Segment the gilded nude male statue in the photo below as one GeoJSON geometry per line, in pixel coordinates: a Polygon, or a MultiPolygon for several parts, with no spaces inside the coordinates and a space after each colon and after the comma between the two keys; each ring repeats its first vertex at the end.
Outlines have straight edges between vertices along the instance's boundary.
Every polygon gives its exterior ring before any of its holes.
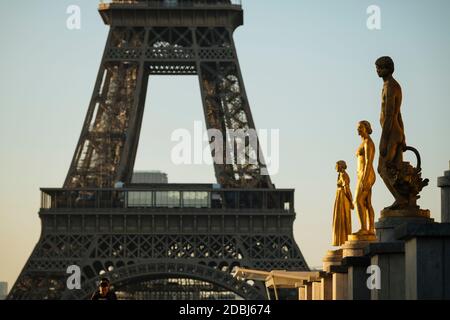
{"type": "Polygon", "coordinates": [[[403,122],[401,113],[402,97],[402,89],[399,83],[394,79],[393,75],[395,68],[393,60],[389,57],[381,57],[376,62],[376,69],[379,76],[383,78],[384,84],[382,92],[382,104],[380,122],[381,122],[382,132],[380,144],[380,155],[378,169],[379,173],[387,187],[394,197],[395,201],[393,205],[387,209],[394,210],[399,210],[417,208],[417,201],[420,191],[429,183],[428,179],[422,180],[421,175],[420,155],[417,150],[411,147],[407,147],[403,122]],[[413,151],[419,160],[416,169],[408,163],[403,161],[403,153],[406,151],[413,151]]]}

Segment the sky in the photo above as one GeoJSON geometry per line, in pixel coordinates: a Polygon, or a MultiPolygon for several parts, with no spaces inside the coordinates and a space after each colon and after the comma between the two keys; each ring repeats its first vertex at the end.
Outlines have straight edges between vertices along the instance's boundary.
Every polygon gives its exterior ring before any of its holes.
{"type": "MultiPolygon", "coordinates": [[[[297,217],[294,227],[296,241],[310,266],[321,266],[321,260],[331,248],[331,227],[337,175],[334,169],[336,160],[346,160],[354,191],[356,180],[356,150],[360,143],[355,126],[361,119],[370,121],[374,129],[373,138],[377,146],[381,132],[379,121],[382,82],[375,73],[374,60],[388,54],[397,63],[395,76],[403,88],[404,100],[402,109],[408,144],[418,148],[422,155],[424,177],[430,178],[430,186],[423,191],[420,206],[431,210],[432,217],[440,222],[440,191],[435,180],[449,169],[450,151],[450,36],[450,0],[286,0],[282,1],[244,0],[245,25],[237,30],[234,35],[249,101],[257,129],[280,129],[280,170],[271,177],[278,188],[296,188],[296,207],[297,217]],[[368,16],[366,10],[372,4],[381,8],[381,30],[368,30],[366,23],[368,16]]],[[[71,161],[91,96],[108,30],[97,13],[98,0],[44,0],[12,1],[0,0],[0,143],[2,150],[0,164],[0,281],[7,281],[12,286],[39,238],[41,226],[38,215],[41,187],[61,187],[71,161]],[[81,8],[81,30],[70,30],[66,28],[67,7],[75,4],[81,8]]],[[[169,160],[172,148],[171,133],[178,128],[193,130],[195,121],[204,121],[197,77],[151,77],[138,156],[135,170],[161,170],[168,173],[170,182],[214,183],[213,167],[209,165],[176,166],[169,160]]],[[[377,220],[381,210],[392,203],[393,199],[379,178],[372,193],[377,220]]],[[[358,228],[356,213],[352,213],[354,229],[358,228]]]]}

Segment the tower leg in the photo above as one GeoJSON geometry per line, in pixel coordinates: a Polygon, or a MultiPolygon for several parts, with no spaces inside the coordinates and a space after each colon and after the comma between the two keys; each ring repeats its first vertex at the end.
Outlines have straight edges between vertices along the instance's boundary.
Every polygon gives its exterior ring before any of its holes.
{"type": "Polygon", "coordinates": [[[142,28],[113,28],[110,33],[89,109],[69,172],[64,185],[67,188],[112,187],[116,181],[130,182],[137,149],[145,101],[148,78],[142,54],[147,32],[142,28]]]}
{"type": "Polygon", "coordinates": [[[273,188],[260,147],[259,141],[245,90],[234,43],[232,39],[232,31],[225,28],[197,28],[195,43],[198,57],[197,66],[207,128],[215,132],[210,132],[210,141],[213,148],[213,157],[215,161],[215,169],[218,182],[226,187],[273,188]],[[221,132],[221,143],[212,143],[218,136],[212,137],[211,133],[216,135],[221,132]],[[223,148],[214,149],[220,144],[223,148]]]}

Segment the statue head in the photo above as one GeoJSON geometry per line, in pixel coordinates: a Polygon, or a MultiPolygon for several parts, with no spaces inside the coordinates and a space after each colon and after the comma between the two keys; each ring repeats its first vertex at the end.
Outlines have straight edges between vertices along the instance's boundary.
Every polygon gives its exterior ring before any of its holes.
{"type": "Polygon", "coordinates": [[[345,161],[341,160],[336,163],[336,171],[338,172],[342,172],[346,170],[347,169],[347,165],[345,161]]]}
{"type": "Polygon", "coordinates": [[[377,74],[378,72],[379,77],[384,78],[389,76],[393,74],[395,70],[395,66],[394,62],[391,57],[385,56],[378,59],[375,64],[376,64],[377,74]]]}
{"type": "Polygon", "coordinates": [[[366,137],[370,136],[373,132],[370,122],[363,120],[358,123],[358,129],[357,127],[358,133],[361,137],[366,137]]]}

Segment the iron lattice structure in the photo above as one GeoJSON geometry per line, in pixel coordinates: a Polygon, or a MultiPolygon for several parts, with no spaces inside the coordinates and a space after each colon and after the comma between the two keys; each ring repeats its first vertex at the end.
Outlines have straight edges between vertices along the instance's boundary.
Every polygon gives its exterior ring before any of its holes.
{"type": "MultiPolygon", "coordinates": [[[[232,159],[231,163],[215,163],[216,178],[222,189],[214,189],[212,185],[132,185],[131,180],[137,152],[149,75],[198,75],[207,128],[223,133],[224,145],[232,143],[226,136],[227,130],[253,131],[255,127],[244,86],[233,39],[233,31],[244,22],[241,4],[225,0],[160,1],[115,1],[101,5],[99,10],[104,22],[111,27],[92,98],[81,134],[63,189],[43,189],[40,216],[42,223],[41,238],[10,293],[9,299],[87,299],[95,288],[101,271],[105,271],[117,290],[123,290],[128,297],[136,297],[138,290],[162,290],[144,297],[167,298],[167,290],[160,284],[179,279],[197,287],[197,291],[180,294],[177,299],[209,296],[199,288],[206,288],[221,297],[237,296],[247,299],[264,299],[264,290],[260,286],[239,281],[230,275],[234,266],[267,270],[309,270],[293,236],[293,223],[295,219],[293,190],[278,190],[273,186],[257,144],[246,142],[243,155],[233,152],[235,145],[212,151],[213,158],[220,154],[226,159],[232,159]],[[72,265],[80,266],[82,271],[82,290],[68,290],[66,269],[72,265]],[[116,182],[124,182],[127,189],[114,189],[116,182]],[[238,157],[257,158],[249,165],[238,157]]],[[[175,290],[184,286],[165,285],[175,290]]]]}
{"type": "Polygon", "coordinates": [[[112,187],[116,181],[130,182],[135,161],[144,109],[149,76],[154,75],[198,75],[207,128],[222,133],[223,150],[213,150],[213,157],[223,159],[215,162],[216,180],[225,187],[267,188],[272,186],[264,161],[258,150],[258,143],[245,142],[245,152],[234,152],[236,147],[226,134],[232,130],[254,131],[255,127],[244,86],[232,34],[243,21],[242,8],[227,1],[130,1],[115,1],[99,8],[104,20],[111,28],[94,92],[76,151],[65,183],[65,187],[112,187]]]}

